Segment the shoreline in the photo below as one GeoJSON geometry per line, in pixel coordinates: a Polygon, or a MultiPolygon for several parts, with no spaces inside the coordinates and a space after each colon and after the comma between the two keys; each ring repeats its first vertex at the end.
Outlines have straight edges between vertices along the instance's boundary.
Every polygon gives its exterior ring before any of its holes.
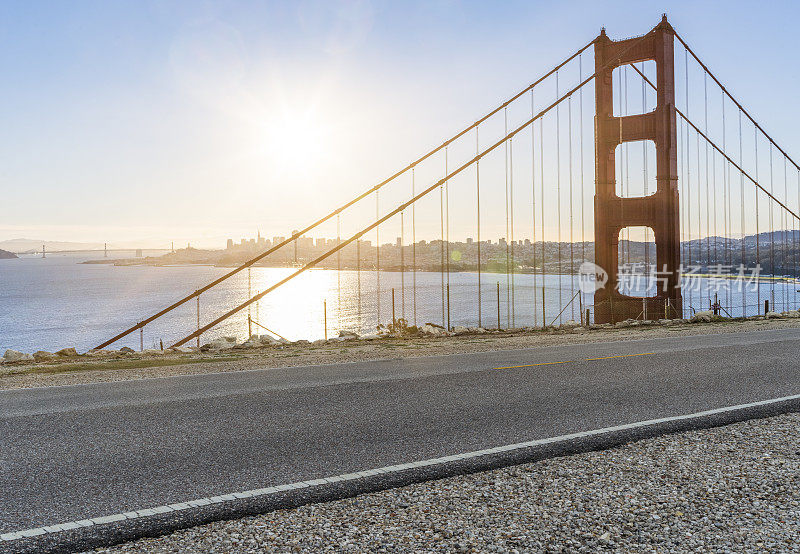
{"type": "Polygon", "coordinates": [[[61,357],[40,362],[29,361],[0,364],[0,390],[39,387],[64,386],[91,383],[121,381],[284,367],[294,367],[363,361],[546,347],[582,343],[607,342],[779,329],[800,329],[800,317],[782,317],[690,322],[679,320],[663,324],[643,324],[637,322],[609,327],[604,326],[557,328],[545,330],[485,331],[464,331],[453,336],[431,336],[364,338],[346,337],[317,342],[273,343],[269,346],[250,347],[246,345],[202,351],[117,351],[61,357]]]}

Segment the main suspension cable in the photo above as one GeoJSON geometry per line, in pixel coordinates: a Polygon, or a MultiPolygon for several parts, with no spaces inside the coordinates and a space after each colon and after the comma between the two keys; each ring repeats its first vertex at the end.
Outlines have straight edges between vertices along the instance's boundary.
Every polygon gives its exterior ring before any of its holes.
{"type": "MultiPolygon", "coordinates": [[[[396,215],[441,184],[440,180],[418,194],[410,200],[402,204],[372,224],[358,232],[345,242],[319,256],[294,272],[247,301],[233,308],[213,321],[172,345],[175,347],[179,346],[208,330],[237,312],[304,272],[313,267],[351,242],[381,223],[396,215]]],[[[598,72],[604,72],[612,63],[608,63],[603,67],[582,81],[564,95],[560,97],[532,118],[524,123],[494,144],[447,175],[444,179],[450,179],[501,145],[510,137],[514,136],[553,109],[558,107],[566,98],[594,79],[598,72]]],[[[653,31],[652,31],[634,41],[621,55],[625,54],[651,35],[653,31]]]]}

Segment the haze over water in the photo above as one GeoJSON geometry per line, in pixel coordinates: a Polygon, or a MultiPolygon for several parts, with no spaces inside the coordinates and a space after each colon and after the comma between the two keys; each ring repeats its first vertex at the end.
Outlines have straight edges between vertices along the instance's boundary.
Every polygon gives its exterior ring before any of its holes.
{"type": "MultiPolygon", "coordinates": [[[[0,262],[0,351],[11,348],[23,351],[54,350],[73,346],[83,352],[229,271],[229,268],[202,266],[123,266],[78,263],[101,255],[50,255],[45,259],[29,256],[0,262]]],[[[335,271],[313,269],[264,297],[251,312],[253,319],[290,340],[324,338],[323,302],[327,302],[328,337],[336,336],[340,329],[372,334],[378,322],[389,324],[392,318],[391,289],[395,288],[395,309],[397,318],[404,316],[414,325],[413,273],[405,273],[405,296],[402,292],[400,273],[381,272],[380,307],[376,301],[376,273],[361,271],[361,319],[358,315],[358,279],[355,271],[343,271],[338,279],[335,271]],[[341,310],[338,305],[341,281],[341,310]]],[[[541,276],[537,276],[535,319],[533,275],[515,275],[514,312],[509,306],[505,274],[482,274],[482,325],[487,328],[497,328],[497,283],[500,283],[500,327],[541,325],[541,276]]],[[[193,331],[196,324],[196,304],[193,300],[144,328],[144,348],[168,346],[193,331]]],[[[452,273],[450,277],[450,316],[452,325],[477,326],[476,273],[452,273]]],[[[201,324],[207,322],[247,299],[248,281],[246,270],[230,279],[226,284],[201,295],[201,324]]],[[[416,322],[442,324],[442,282],[440,273],[417,272],[416,322]]],[[[547,275],[546,282],[547,323],[580,319],[578,302],[571,304],[558,319],[559,310],[573,295],[570,276],[547,275]]],[[[760,299],[755,291],[748,290],[745,297],[749,315],[756,314],[756,306],[768,298],[778,311],[798,307],[797,287],[790,283],[778,283],[772,284],[762,282],[760,299]]],[[[216,336],[233,335],[243,339],[247,336],[247,309],[203,335],[203,343],[216,336]]],[[[294,270],[287,268],[256,268],[251,269],[252,290],[255,294],[294,270]]],[[[698,309],[708,309],[709,279],[699,279],[699,290],[684,291],[684,301],[698,309]]],[[[734,290],[729,305],[726,293],[719,292],[721,302],[735,316],[742,314],[742,292],[734,290]]],[[[140,348],[140,337],[137,331],[112,346],[140,348]]],[[[583,304],[591,307],[591,295],[584,295],[583,304]]],[[[254,325],[254,333],[267,334],[254,325]]]]}

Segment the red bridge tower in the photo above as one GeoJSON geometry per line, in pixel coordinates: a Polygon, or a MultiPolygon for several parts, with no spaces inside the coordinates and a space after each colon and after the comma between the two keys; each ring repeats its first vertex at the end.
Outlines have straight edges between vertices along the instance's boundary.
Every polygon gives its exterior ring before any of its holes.
{"type": "Polygon", "coordinates": [[[665,17],[644,39],[610,40],[603,29],[595,44],[596,90],[596,124],[595,262],[609,275],[608,283],[595,293],[595,322],[600,323],[616,322],[631,318],[657,319],[667,317],[682,317],[682,299],[679,285],[680,251],[679,209],[674,71],[674,31],[665,17]],[[618,289],[618,246],[620,230],[630,226],[646,226],[652,228],[656,245],[656,267],[659,279],[656,296],[643,298],[622,295],[618,289]],[[649,196],[625,198],[617,195],[615,188],[615,149],[627,141],[653,140],[656,148],[657,191],[649,196]],[[648,60],[655,61],[657,69],[657,103],[654,112],[615,118],[612,79],[613,70],[618,67],[648,60]]]}

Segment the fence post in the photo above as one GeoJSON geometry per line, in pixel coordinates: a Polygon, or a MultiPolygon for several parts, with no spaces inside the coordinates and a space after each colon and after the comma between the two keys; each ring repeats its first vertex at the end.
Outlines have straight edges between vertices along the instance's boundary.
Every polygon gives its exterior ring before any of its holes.
{"type": "Polygon", "coordinates": [[[140,327],[140,352],[143,351],[143,327],[140,327]]]}
{"type": "Polygon", "coordinates": [[[497,330],[499,331],[501,330],[500,307],[500,285],[498,280],[496,288],[497,306],[497,330]]]}
{"type": "Polygon", "coordinates": [[[766,315],[769,311],[769,300],[765,300],[764,303],[764,314],[766,315]]]}
{"type": "Polygon", "coordinates": [[[324,328],[324,338],[327,342],[328,337],[327,328],[327,307],[326,300],[323,300],[323,306],[324,328]]]}
{"type": "MultiPolygon", "coordinates": [[[[198,294],[196,298],[196,316],[197,330],[201,329],[200,328],[200,295],[198,294]]],[[[196,339],[196,344],[199,349],[200,346],[200,337],[199,333],[196,339]]]]}
{"type": "Polygon", "coordinates": [[[392,288],[392,332],[396,332],[396,322],[395,301],[395,290],[396,289],[392,288]]]}

